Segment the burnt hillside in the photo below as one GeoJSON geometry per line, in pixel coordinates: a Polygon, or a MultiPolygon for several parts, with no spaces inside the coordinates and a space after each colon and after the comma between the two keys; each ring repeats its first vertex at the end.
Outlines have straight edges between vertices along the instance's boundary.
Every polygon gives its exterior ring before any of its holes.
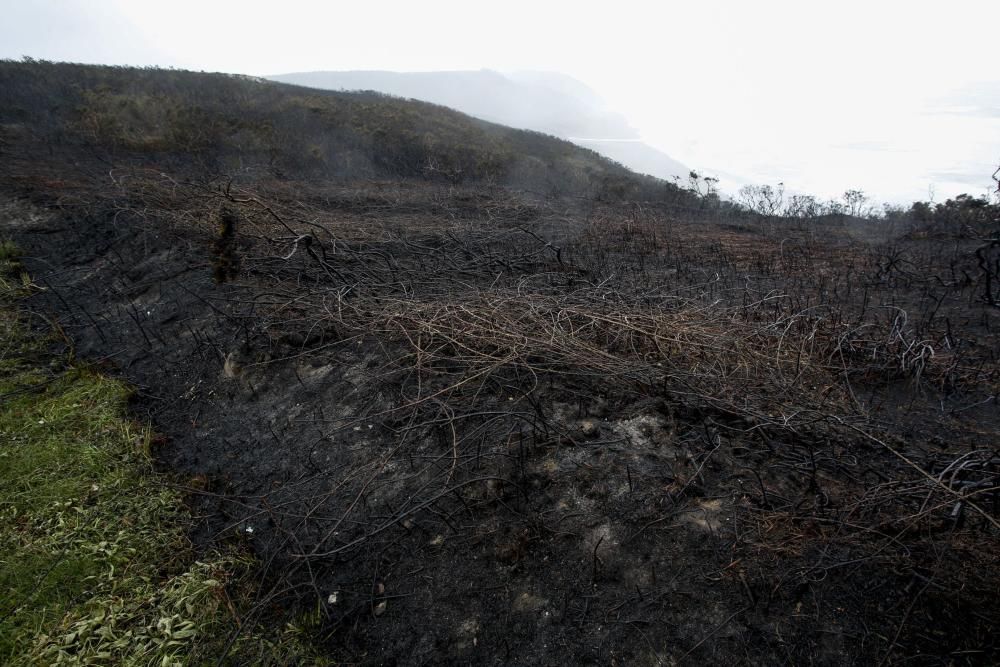
{"type": "MultiPolygon", "coordinates": [[[[78,356],[118,372],[138,388],[132,408],[161,434],[156,461],[181,479],[200,520],[191,538],[207,549],[221,542],[241,544],[258,556],[260,590],[252,616],[277,624],[309,613],[309,638],[335,661],[368,664],[881,664],[970,665],[995,663],[1000,622],[1000,315],[993,301],[999,246],[945,222],[749,214],[633,177],[562,142],[479,123],[439,108],[370,95],[323,93],[216,75],[7,62],[4,77],[0,229],[19,243],[38,289],[30,306],[58,323],[78,356]],[[517,187],[518,162],[537,160],[553,190],[517,187]],[[595,187],[587,168],[622,180],[595,187]],[[417,127],[438,127],[432,143],[417,127]],[[346,167],[351,145],[361,163],[346,167]]],[[[976,226],[993,213],[976,209],[976,226]]]]}

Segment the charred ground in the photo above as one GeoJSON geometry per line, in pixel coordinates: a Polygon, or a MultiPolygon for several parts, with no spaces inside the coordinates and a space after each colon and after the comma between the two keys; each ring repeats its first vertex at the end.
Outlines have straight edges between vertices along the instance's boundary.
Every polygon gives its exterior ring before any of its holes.
{"type": "MultiPolygon", "coordinates": [[[[247,540],[262,562],[259,615],[276,618],[292,609],[320,608],[314,637],[336,660],[377,664],[495,663],[500,664],[852,663],[987,664],[995,656],[998,620],[998,312],[991,299],[997,248],[975,231],[832,216],[797,221],[748,215],[650,181],[577,169],[557,187],[519,187],[508,171],[444,177],[424,135],[413,173],[385,159],[385,146],[366,144],[364,181],[240,150],[239,129],[223,124],[198,151],[124,144],[80,129],[90,106],[69,104],[39,127],[10,109],[31,109],[27,94],[4,106],[4,227],[28,252],[27,264],[45,290],[35,305],[56,314],[80,355],[115,367],[140,389],[135,405],[165,437],[157,452],[163,465],[182,473],[201,517],[198,540],[247,540]]],[[[222,77],[7,63],[3,75],[46,96],[46,84],[79,101],[98,94],[86,76],[138,96],[173,79],[187,113],[206,113],[215,102],[198,105],[204,81],[296,100],[297,89],[222,77]]],[[[421,118],[428,105],[384,100],[421,118]]],[[[129,127],[162,127],[137,110],[129,127]]]]}

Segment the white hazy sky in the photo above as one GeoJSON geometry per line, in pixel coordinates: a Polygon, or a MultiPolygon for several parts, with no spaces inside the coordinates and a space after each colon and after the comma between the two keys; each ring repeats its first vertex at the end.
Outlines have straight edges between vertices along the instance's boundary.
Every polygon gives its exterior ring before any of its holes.
{"type": "Polygon", "coordinates": [[[789,189],[828,196],[859,187],[881,200],[925,199],[931,187],[939,200],[959,192],[984,193],[1000,155],[1000,2],[981,0],[758,1],[615,2],[461,1],[390,2],[375,0],[345,2],[181,0],[0,0],[0,57],[162,66],[263,75],[306,70],[383,69],[405,71],[469,69],[536,69],[562,72],[584,81],[631,121],[646,141],[693,167],[733,174],[749,182],[784,182],[789,189]]]}

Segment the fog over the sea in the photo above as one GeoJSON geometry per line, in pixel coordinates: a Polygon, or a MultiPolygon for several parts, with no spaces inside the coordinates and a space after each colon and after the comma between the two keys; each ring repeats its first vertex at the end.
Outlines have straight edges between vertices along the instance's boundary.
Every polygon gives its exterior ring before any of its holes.
{"type": "Polygon", "coordinates": [[[350,3],[176,0],[168,3],[121,0],[0,0],[0,57],[176,67],[267,76],[290,72],[372,70],[419,72],[451,71],[552,72],[577,80],[594,93],[605,112],[632,130],[633,135],[575,137],[595,149],[620,150],[623,139],[687,166],[719,175],[730,192],[744,183],[785,183],[787,189],[829,197],[851,188],[863,188],[876,199],[903,202],[934,196],[938,201],[961,192],[984,194],[1000,156],[1000,58],[994,44],[1000,24],[1000,2],[957,0],[948,3],[889,0],[828,2],[528,2],[480,3],[451,1],[350,3]]]}

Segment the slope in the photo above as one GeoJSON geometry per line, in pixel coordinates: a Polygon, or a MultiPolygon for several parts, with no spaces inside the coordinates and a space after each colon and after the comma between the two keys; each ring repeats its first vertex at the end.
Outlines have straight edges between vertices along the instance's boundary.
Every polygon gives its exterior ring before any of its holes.
{"type": "Polygon", "coordinates": [[[492,182],[547,193],[594,194],[610,188],[653,196],[680,195],[655,179],[639,176],[592,151],[546,135],[497,125],[436,105],[377,94],[318,91],[241,76],[174,71],[8,61],[0,62],[0,87],[5,93],[0,111],[0,146],[18,147],[34,156],[40,146],[48,154],[88,146],[89,157],[113,164],[152,163],[203,173],[269,173],[276,176],[334,179],[413,178],[451,183],[492,182]]]}

